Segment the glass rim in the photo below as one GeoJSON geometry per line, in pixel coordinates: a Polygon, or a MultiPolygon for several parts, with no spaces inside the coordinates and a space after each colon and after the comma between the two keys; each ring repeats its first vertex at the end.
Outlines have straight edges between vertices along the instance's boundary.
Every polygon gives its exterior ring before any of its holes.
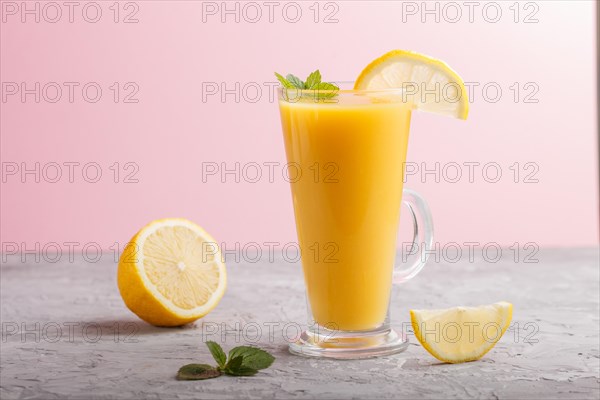
{"type": "MultiPolygon", "coordinates": [[[[318,89],[319,93],[328,93],[330,92],[338,94],[336,95],[351,94],[355,95],[358,94],[374,94],[378,93],[383,94],[392,94],[396,93],[403,94],[406,90],[403,88],[396,88],[374,89],[354,89],[353,87],[356,81],[332,81],[330,82],[341,88],[336,89],[328,90],[318,89]],[[344,87],[350,87],[349,89],[344,87]]],[[[296,93],[314,93],[316,89],[309,89],[287,88],[280,86],[277,89],[280,94],[289,91],[296,93]]]]}

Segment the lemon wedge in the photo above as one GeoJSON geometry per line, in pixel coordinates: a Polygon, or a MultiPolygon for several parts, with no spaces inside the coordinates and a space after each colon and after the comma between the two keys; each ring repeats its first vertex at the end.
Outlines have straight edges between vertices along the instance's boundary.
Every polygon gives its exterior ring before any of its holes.
{"type": "Polygon", "coordinates": [[[225,291],[226,285],[226,269],[221,257],[221,252],[215,240],[199,226],[185,219],[163,219],[151,222],[137,233],[126,246],[119,260],[117,281],[122,298],[129,309],[146,322],[159,326],[176,326],[191,322],[205,315],[217,306],[225,291]]]}
{"type": "Polygon", "coordinates": [[[402,89],[404,101],[412,103],[416,109],[463,119],[467,119],[469,107],[468,95],[463,81],[458,74],[445,63],[441,61],[425,55],[414,52],[402,50],[393,50],[371,62],[361,73],[355,83],[354,89],[363,90],[402,89]]]}
{"type": "Polygon", "coordinates": [[[458,363],[476,360],[482,357],[495,346],[507,329],[512,319],[512,304],[505,302],[499,302],[494,304],[475,307],[459,307],[435,310],[410,310],[411,322],[416,337],[423,347],[438,360],[449,363],[458,363]]]}

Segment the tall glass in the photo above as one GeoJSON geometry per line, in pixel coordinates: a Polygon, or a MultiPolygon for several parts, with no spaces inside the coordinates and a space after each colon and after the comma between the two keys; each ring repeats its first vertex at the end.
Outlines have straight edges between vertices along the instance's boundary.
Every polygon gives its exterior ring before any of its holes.
{"type": "Polygon", "coordinates": [[[289,349],[293,353],[308,356],[349,359],[387,355],[403,351],[407,346],[407,339],[390,327],[389,306],[393,281],[402,282],[415,276],[425,264],[426,254],[419,255],[411,265],[394,268],[401,203],[407,203],[414,223],[414,242],[431,245],[433,239],[431,218],[427,205],[419,195],[403,188],[403,168],[405,164],[412,106],[404,101],[402,90],[362,91],[347,89],[342,86],[341,90],[316,92],[312,90],[279,89],[279,107],[289,170],[293,201],[308,303],[309,327],[289,349]]]}

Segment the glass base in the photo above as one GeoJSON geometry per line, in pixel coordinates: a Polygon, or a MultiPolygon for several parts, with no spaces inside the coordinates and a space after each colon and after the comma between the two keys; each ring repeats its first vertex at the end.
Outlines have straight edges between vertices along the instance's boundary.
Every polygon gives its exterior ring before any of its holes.
{"type": "Polygon", "coordinates": [[[296,342],[289,344],[289,351],[293,354],[309,357],[315,357],[337,359],[361,359],[386,356],[402,352],[408,347],[408,339],[403,335],[399,334],[391,328],[386,328],[365,332],[354,331],[348,332],[338,332],[326,330],[320,334],[310,330],[304,331],[296,342]]]}

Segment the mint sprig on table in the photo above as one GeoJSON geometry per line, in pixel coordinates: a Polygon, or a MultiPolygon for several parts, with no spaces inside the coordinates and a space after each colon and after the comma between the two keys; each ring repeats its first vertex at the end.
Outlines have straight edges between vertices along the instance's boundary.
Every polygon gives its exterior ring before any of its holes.
{"type": "Polygon", "coordinates": [[[275,358],[267,352],[259,348],[248,346],[239,346],[231,349],[228,357],[219,344],[210,340],[206,344],[218,365],[216,367],[206,364],[189,364],[180,368],[177,375],[177,380],[201,380],[215,378],[225,374],[235,376],[251,376],[256,374],[259,370],[268,368],[273,362],[275,358]]]}
{"type": "Polygon", "coordinates": [[[281,84],[286,89],[298,89],[303,91],[301,95],[312,97],[316,99],[328,99],[337,95],[337,91],[339,91],[339,87],[333,83],[326,82],[322,82],[321,72],[318,69],[309,75],[304,82],[294,74],[289,74],[285,77],[275,71],[275,75],[281,84]]]}

